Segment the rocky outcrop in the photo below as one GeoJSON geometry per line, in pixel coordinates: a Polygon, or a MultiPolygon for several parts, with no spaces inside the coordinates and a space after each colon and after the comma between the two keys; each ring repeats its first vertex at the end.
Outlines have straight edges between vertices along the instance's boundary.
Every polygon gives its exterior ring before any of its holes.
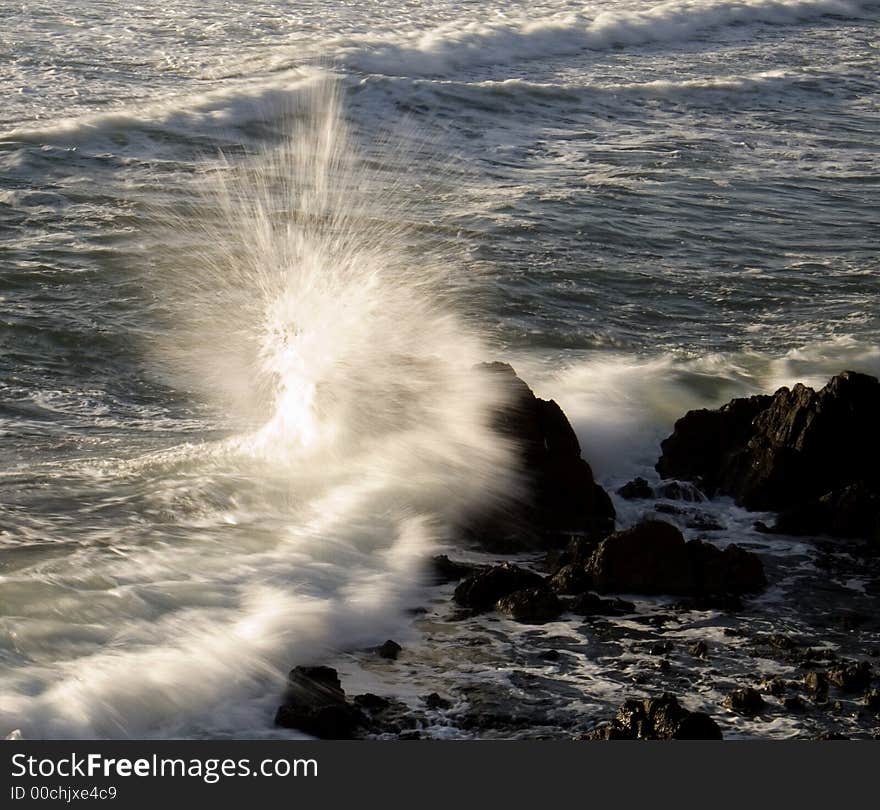
{"type": "Polygon", "coordinates": [[[663,479],[678,478],[696,483],[707,494],[711,496],[721,489],[724,475],[733,454],[746,445],[753,433],[753,420],[771,404],[772,396],[755,396],[749,398],[735,399],[718,410],[703,409],[691,411],[675,423],[673,434],[661,443],[662,454],[655,468],[663,479]]]}
{"type": "Polygon", "coordinates": [[[729,494],[744,508],[783,511],[777,530],[800,534],[830,534],[877,539],[880,534],[880,475],[876,461],[880,452],[880,383],[876,378],[853,372],[843,372],[818,391],[799,384],[790,389],[781,387],[774,395],[735,400],[716,411],[691,411],[676,423],[673,434],[662,443],[662,454],[656,466],[660,475],[694,481],[709,494],[729,494]]]}
{"type": "Polygon", "coordinates": [[[276,712],[275,725],[298,730],[321,739],[352,739],[356,731],[364,725],[365,717],[358,707],[348,703],[336,670],[325,666],[299,666],[290,671],[287,687],[282,704],[276,712]]]}
{"type": "Polygon", "coordinates": [[[688,711],[681,706],[675,696],[666,694],[661,697],[643,700],[628,700],[621,706],[616,717],[608,724],[601,726],[588,735],[588,739],[599,740],[722,740],[722,733],[716,722],[705,713],[688,711]]]}
{"type": "Polygon", "coordinates": [[[648,520],[627,530],[615,533],[603,540],[585,567],[592,579],[593,588],[601,593],[615,592],[676,595],[739,594],[757,591],[766,585],[762,562],[757,556],[732,544],[723,550],[699,540],[686,542],[679,529],[664,521],[648,520]]]}
{"type": "Polygon", "coordinates": [[[528,624],[540,624],[557,619],[562,612],[563,606],[556,594],[542,585],[541,587],[528,588],[520,590],[501,598],[496,604],[496,608],[499,612],[515,621],[528,624]]]}
{"type": "Polygon", "coordinates": [[[511,442],[516,451],[518,472],[524,485],[522,497],[516,502],[490,512],[470,515],[462,528],[470,539],[485,549],[509,551],[558,545],[573,532],[602,537],[613,530],[615,513],[610,497],[594,479],[590,465],[582,458],[579,442],[567,418],[555,401],[539,399],[508,364],[492,363],[479,367],[504,394],[505,404],[493,415],[492,426],[499,435],[511,442]]]}
{"type": "Polygon", "coordinates": [[[510,563],[506,562],[499,565],[481,570],[462,581],[457,587],[454,593],[454,601],[462,606],[478,612],[491,610],[499,600],[517,591],[529,588],[535,588],[544,586],[544,580],[540,575],[510,563]]]}

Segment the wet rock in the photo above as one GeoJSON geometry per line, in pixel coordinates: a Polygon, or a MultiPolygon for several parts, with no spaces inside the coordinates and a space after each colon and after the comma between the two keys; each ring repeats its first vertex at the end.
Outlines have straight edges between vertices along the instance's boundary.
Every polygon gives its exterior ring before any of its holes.
{"type": "Polygon", "coordinates": [[[752,423],[755,417],[769,406],[772,396],[756,396],[742,399],[735,399],[718,410],[705,409],[690,411],[675,423],[673,434],[661,443],[662,454],[656,465],[657,471],[662,478],[678,478],[697,483],[703,491],[712,497],[719,488],[721,471],[726,468],[730,455],[744,447],[753,433],[752,423]]]}
{"type": "Polygon", "coordinates": [[[673,481],[664,482],[656,488],[655,493],[657,497],[673,500],[692,502],[700,502],[706,500],[706,496],[695,486],[691,482],[673,480],[673,481]]]}
{"type": "Polygon", "coordinates": [[[435,583],[440,584],[457,581],[471,575],[477,571],[480,567],[474,565],[451,560],[447,555],[437,555],[432,558],[431,563],[431,572],[435,583]]]}
{"type": "Polygon", "coordinates": [[[324,739],[352,739],[357,730],[364,725],[364,716],[358,708],[348,703],[336,670],[323,666],[298,666],[290,672],[287,687],[282,704],[276,713],[275,722],[278,726],[297,729],[307,734],[324,739]]]}
{"type": "Polygon", "coordinates": [[[680,595],[711,594],[740,594],[759,590],[766,584],[761,561],[757,556],[732,544],[723,550],[697,539],[687,544],[679,529],[664,521],[648,520],[628,530],[615,533],[602,541],[588,563],[587,569],[592,577],[594,588],[600,592],[619,592],[680,595]]]}
{"type": "Polygon", "coordinates": [[[572,600],[566,605],[566,610],[577,615],[584,616],[611,615],[623,615],[635,612],[635,604],[618,598],[610,599],[603,599],[592,593],[583,593],[572,600]]]}
{"type": "Polygon", "coordinates": [[[870,665],[865,661],[845,662],[827,671],[827,680],[845,692],[856,692],[865,690],[870,684],[872,674],[870,665]]]}
{"type": "Polygon", "coordinates": [[[688,652],[694,657],[704,659],[708,657],[708,646],[705,641],[700,640],[688,646],[688,652]]]}
{"type": "Polygon", "coordinates": [[[860,481],[843,488],[829,492],[820,497],[790,507],[780,514],[775,524],[769,531],[789,535],[829,535],[848,538],[864,538],[880,542],[880,487],[860,481]]]}
{"type": "Polygon", "coordinates": [[[880,714],[880,689],[871,689],[865,693],[864,699],[864,703],[868,710],[876,714],[880,714]]]}
{"type": "Polygon", "coordinates": [[[416,727],[425,719],[414,714],[412,709],[400,700],[385,698],[371,693],[367,693],[353,697],[353,703],[360,712],[362,732],[374,734],[398,734],[403,731],[416,727]]]}
{"type": "Polygon", "coordinates": [[[627,500],[649,499],[654,497],[654,490],[643,477],[638,477],[633,480],[625,484],[617,490],[617,494],[627,500]]]}
{"type": "Polygon", "coordinates": [[[381,711],[389,708],[391,702],[387,699],[372,693],[367,693],[354,696],[353,703],[358,707],[367,711],[372,712],[381,711]]]}
{"type": "Polygon", "coordinates": [[[538,624],[554,620],[562,613],[563,606],[554,592],[542,586],[522,589],[499,599],[496,605],[498,611],[517,622],[532,624],[538,624]]]}
{"type": "Polygon", "coordinates": [[[510,563],[506,562],[499,565],[479,571],[462,581],[455,590],[453,599],[460,605],[476,611],[486,611],[492,609],[498,600],[516,591],[526,588],[542,587],[543,579],[540,575],[510,563]]]}
{"type": "Polygon", "coordinates": [[[585,536],[571,536],[564,549],[553,549],[548,552],[545,562],[549,570],[554,573],[566,565],[576,565],[583,568],[598,547],[601,538],[589,538],[585,536]]]}
{"type": "Polygon", "coordinates": [[[603,593],[612,591],[651,594],[692,594],[696,589],[693,569],[683,536],[677,528],[666,522],[650,520],[641,523],[630,529],[614,533],[602,541],[588,564],[588,571],[592,576],[595,589],[603,593]]]}
{"type": "Polygon", "coordinates": [[[402,650],[402,647],[394,641],[389,639],[384,642],[383,644],[376,648],[376,652],[379,657],[390,660],[396,660],[399,654],[402,650]]]}
{"type": "Polygon", "coordinates": [[[438,693],[434,692],[422,697],[422,699],[428,709],[433,710],[442,710],[449,709],[452,705],[450,701],[442,697],[438,693]]]}
{"type": "Polygon", "coordinates": [[[784,695],[787,689],[786,681],[780,675],[776,675],[764,680],[761,684],[762,691],[763,691],[776,697],[780,697],[784,695]]]}
{"type": "Polygon", "coordinates": [[[803,700],[798,696],[786,697],[782,704],[787,711],[798,713],[805,711],[807,706],[803,700]]]}
{"type": "Polygon", "coordinates": [[[539,399],[508,364],[490,362],[479,367],[506,397],[506,403],[494,415],[492,423],[496,432],[513,443],[518,451],[518,467],[525,484],[526,496],[517,504],[507,504],[503,510],[471,515],[466,522],[466,533],[474,541],[486,548],[503,551],[558,545],[560,538],[573,531],[601,538],[613,530],[615,513],[610,497],[595,481],[589,464],[582,458],[580,445],[572,427],[556,402],[539,399]]]}
{"type": "Polygon", "coordinates": [[[817,671],[807,671],[804,676],[804,687],[806,691],[816,698],[822,698],[828,694],[829,683],[825,673],[817,671]]]}
{"type": "Polygon", "coordinates": [[[762,562],[758,556],[733,543],[722,550],[708,543],[698,540],[688,542],[688,550],[693,566],[698,592],[706,594],[738,594],[758,592],[767,585],[762,562]]]}
{"type": "Polygon", "coordinates": [[[576,564],[570,564],[561,567],[548,581],[548,585],[555,593],[566,595],[580,594],[587,590],[592,584],[592,579],[583,566],[576,564]]]}
{"type": "Polygon", "coordinates": [[[766,707],[766,703],[759,693],[754,689],[750,687],[745,687],[730,692],[724,699],[723,704],[728,708],[740,714],[748,716],[754,716],[760,714],[766,707]]]}
{"type": "Polygon", "coordinates": [[[784,512],[776,529],[792,533],[820,533],[877,538],[880,534],[880,482],[876,462],[880,446],[880,383],[875,377],[844,371],[819,391],[800,385],[780,389],[771,397],[755,397],[733,401],[717,411],[692,411],[676,423],[674,433],[662,443],[662,455],[656,467],[663,477],[672,476],[701,483],[710,494],[721,493],[732,495],[739,504],[750,509],[770,509],[784,512]]]}
{"type": "Polygon", "coordinates": [[[623,704],[614,720],[587,735],[588,739],[601,740],[660,740],[683,739],[718,740],[722,739],[721,730],[711,717],[701,712],[690,712],[682,707],[675,696],[666,694],[661,697],[643,700],[628,700],[623,704]]]}

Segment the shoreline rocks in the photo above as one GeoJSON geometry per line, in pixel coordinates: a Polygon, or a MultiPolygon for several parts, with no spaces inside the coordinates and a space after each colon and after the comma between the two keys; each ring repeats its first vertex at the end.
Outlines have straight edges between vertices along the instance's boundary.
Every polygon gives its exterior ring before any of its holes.
{"type": "Polygon", "coordinates": [[[505,401],[492,417],[492,429],[514,446],[517,459],[515,472],[521,477],[524,493],[516,501],[483,513],[469,515],[461,529],[472,542],[484,549],[503,552],[557,546],[572,532],[603,537],[614,529],[615,510],[609,495],[595,480],[589,463],[582,458],[580,444],[567,418],[555,401],[539,399],[509,364],[495,362],[478,366],[504,393],[505,401]]]}
{"type": "Polygon", "coordinates": [[[674,695],[666,694],[660,697],[643,700],[627,700],[620,708],[617,715],[610,723],[600,726],[585,737],[589,740],[723,740],[722,732],[715,721],[705,713],[688,711],[681,706],[674,695]]]}
{"type": "Polygon", "coordinates": [[[718,410],[693,410],[677,421],[672,434],[661,443],[662,453],[655,467],[662,478],[678,478],[695,483],[709,495],[731,495],[739,505],[751,510],[773,510],[781,513],[773,530],[790,534],[826,534],[880,541],[880,419],[880,381],[869,375],[846,371],[832,378],[819,392],[801,384],[778,390],[775,394],[733,400],[718,410]]]}

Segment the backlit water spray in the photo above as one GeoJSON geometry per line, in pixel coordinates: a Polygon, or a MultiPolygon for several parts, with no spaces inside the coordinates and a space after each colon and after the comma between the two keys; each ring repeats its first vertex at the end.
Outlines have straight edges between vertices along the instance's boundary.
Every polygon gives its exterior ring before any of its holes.
{"type": "Polygon", "coordinates": [[[155,365],[178,387],[202,398],[236,430],[225,438],[98,466],[84,463],[78,480],[124,493],[112,503],[126,518],[117,530],[84,535],[76,551],[51,559],[25,576],[32,594],[13,609],[15,648],[0,687],[0,723],[5,734],[19,728],[24,737],[268,734],[286,669],[340,649],[380,642],[401,628],[403,611],[416,598],[426,556],[464,511],[506,491],[507,451],[486,426],[497,395],[473,366],[488,355],[448,305],[450,256],[421,249],[395,202],[402,178],[365,170],[348,140],[334,85],[314,78],[304,83],[300,106],[291,111],[291,136],[269,154],[222,164],[203,185],[197,204],[171,224],[153,280],[169,324],[154,354],[155,365]]]}

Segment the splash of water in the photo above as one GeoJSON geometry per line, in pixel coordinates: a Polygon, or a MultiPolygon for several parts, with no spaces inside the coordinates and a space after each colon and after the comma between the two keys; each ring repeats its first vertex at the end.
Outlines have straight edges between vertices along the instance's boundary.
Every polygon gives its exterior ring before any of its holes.
{"type": "Polygon", "coordinates": [[[351,145],[333,84],[320,82],[305,91],[289,137],[278,149],[237,166],[225,161],[201,189],[198,205],[176,219],[164,238],[170,258],[156,280],[171,328],[157,350],[161,365],[174,384],[204,395],[236,431],[224,441],[180,448],[129,463],[114,473],[116,487],[136,487],[142,500],[138,528],[119,531],[112,550],[87,542],[49,573],[53,586],[61,583],[70,606],[64,620],[39,606],[18,626],[19,665],[0,687],[0,725],[33,736],[104,736],[260,733],[270,727],[284,669],[330,651],[378,641],[402,628],[402,611],[417,595],[424,557],[466,508],[505,492],[508,451],[486,426],[499,396],[473,367],[486,352],[447,304],[450,257],[406,250],[413,241],[395,204],[402,179],[368,172],[351,145]]]}

